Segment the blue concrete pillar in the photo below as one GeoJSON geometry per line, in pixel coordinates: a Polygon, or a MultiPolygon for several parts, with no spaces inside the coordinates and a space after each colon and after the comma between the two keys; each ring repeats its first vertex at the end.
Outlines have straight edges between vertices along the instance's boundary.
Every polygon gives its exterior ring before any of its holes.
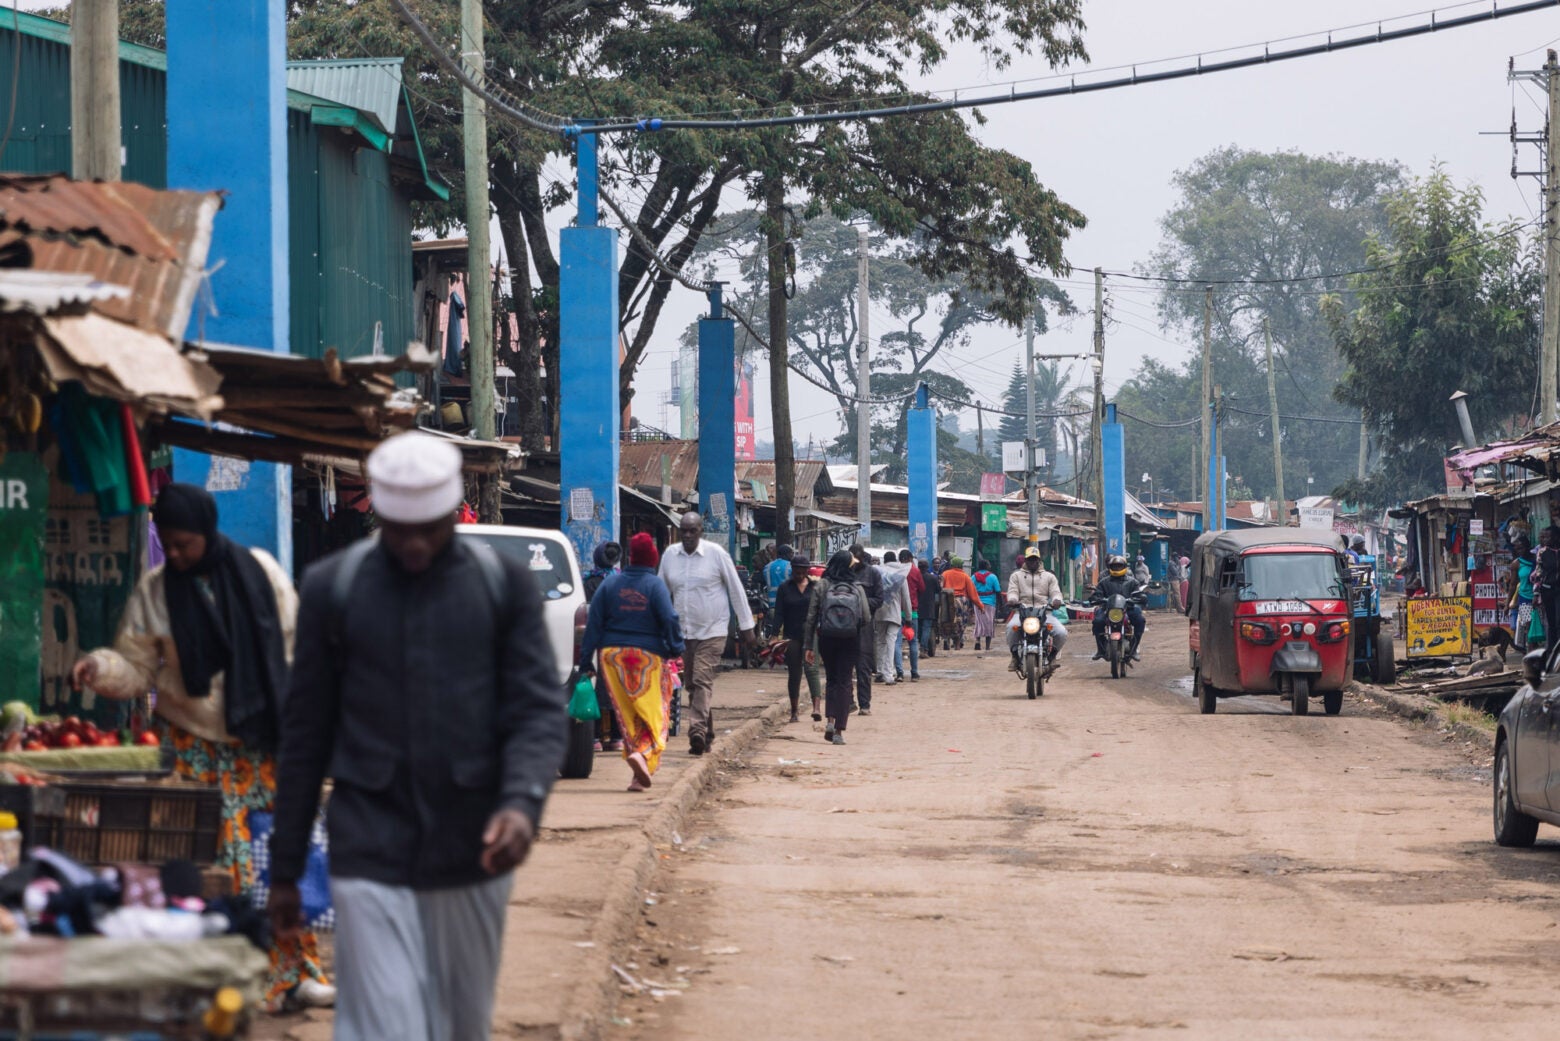
{"type": "Polygon", "coordinates": [[[914,403],[908,413],[909,547],[917,558],[931,558],[938,554],[937,527],[938,517],[936,411],[930,404],[928,387],[923,381],[917,389],[914,403]]]}
{"type": "MultiPolygon", "coordinates": [[[[282,353],[289,352],[288,225],[284,0],[239,0],[227,4],[206,0],[166,0],[167,59],[166,95],[168,187],[228,192],[223,209],[216,215],[208,264],[222,266],[209,279],[217,314],[210,315],[198,300],[187,336],[282,353]]],[[[292,559],[291,469],[273,464],[244,462],[176,449],[173,472],[178,480],[206,486],[217,498],[223,532],[244,544],[268,550],[290,571],[292,559]]]]}
{"type": "Polygon", "coordinates": [[[735,356],[733,320],[723,316],[720,283],[714,283],[709,292],[710,316],[699,320],[698,341],[699,504],[708,537],[721,544],[735,557],[736,552],[735,497],[735,356]]]}
{"type": "Polygon", "coordinates": [[[1106,551],[1109,555],[1126,554],[1126,537],[1124,435],[1122,424],[1118,421],[1115,404],[1107,404],[1101,432],[1102,441],[1103,483],[1102,496],[1105,519],[1106,551]]]}
{"type": "Polygon", "coordinates": [[[1217,524],[1220,529],[1227,528],[1227,499],[1228,479],[1227,458],[1223,455],[1218,455],[1218,469],[1219,479],[1217,485],[1217,524]]]}
{"type": "Polygon", "coordinates": [[[560,231],[560,452],[562,525],[584,567],[599,543],[620,540],[619,472],[621,411],[619,389],[620,350],[618,324],[618,243],[616,230],[596,225],[596,135],[582,133],[578,138],[579,215],[577,225],[560,231]]]}

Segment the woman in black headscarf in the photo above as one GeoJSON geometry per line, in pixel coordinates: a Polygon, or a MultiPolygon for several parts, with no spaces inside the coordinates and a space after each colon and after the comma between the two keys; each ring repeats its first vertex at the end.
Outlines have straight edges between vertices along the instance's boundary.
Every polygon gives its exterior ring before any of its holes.
{"type": "Polygon", "coordinates": [[[811,664],[821,656],[825,671],[826,740],[841,746],[852,705],[854,678],[862,639],[869,639],[871,612],[866,595],[857,581],[852,566],[854,559],[849,551],[839,551],[831,557],[820,580],[814,584],[813,598],[808,611],[804,637],[807,664],[811,664]]]}
{"type": "MultiPolygon", "coordinates": [[[[216,500],[201,487],[173,483],[162,491],[152,511],[167,563],[150,570],[131,593],[114,647],[96,649],[76,663],[71,674],[74,685],[120,700],[146,697],[154,689],[165,742],[172,745],[178,775],[223,788],[223,819],[216,864],[231,872],[237,892],[248,894],[257,884],[251,853],[250,813],[271,813],[275,792],[275,752],[298,601],[290,578],[270,554],[238,545],[218,531],[216,500]]],[[[335,995],[322,972],[314,933],[304,933],[299,939],[273,944],[268,1004],[277,1008],[289,994],[300,1004],[330,1005],[335,995]]]]}

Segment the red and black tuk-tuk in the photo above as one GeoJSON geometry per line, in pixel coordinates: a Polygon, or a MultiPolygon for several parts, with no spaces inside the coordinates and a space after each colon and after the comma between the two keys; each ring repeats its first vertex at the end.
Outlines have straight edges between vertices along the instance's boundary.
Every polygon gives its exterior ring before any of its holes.
{"type": "Polygon", "coordinates": [[[1343,539],[1332,531],[1285,528],[1210,531],[1197,539],[1192,553],[1188,610],[1190,655],[1194,689],[1202,714],[1214,713],[1219,697],[1272,694],[1290,698],[1294,715],[1307,714],[1311,695],[1321,694],[1327,715],[1341,712],[1343,689],[1352,674],[1353,644],[1347,564],[1343,539]]]}

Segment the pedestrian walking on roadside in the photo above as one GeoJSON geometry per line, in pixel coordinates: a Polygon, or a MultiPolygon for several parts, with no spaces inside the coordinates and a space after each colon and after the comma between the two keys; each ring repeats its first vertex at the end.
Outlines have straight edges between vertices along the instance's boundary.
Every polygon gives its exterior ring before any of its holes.
{"type": "Polygon", "coordinates": [[[985,560],[980,560],[978,569],[972,577],[978,600],[976,605],[975,630],[976,649],[981,649],[981,639],[985,639],[985,649],[989,650],[995,631],[995,620],[997,600],[1003,590],[1000,577],[990,570],[985,560]]]}
{"type": "Polygon", "coordinates": [[[327,816],[339,994],[334,1030],[335,1041],[475,1041],[489,1037],[503,929],[515,870],[528,856],[543,807],[564,756],[568,729],[565,697],[545,630],[542,598],[525,564],[455,531],[463,491],[461,453],[449,442],[416,432],[391,437],[371,453],[365,466],[380,534],[331,555],[310,568],[303,582],[295,659],[282,720],[269,912],[277,936],[297,936],[300,920],[299,889],[324,778],[334,780],[327,816]]]}
{"type": "Polygon", "coordinates": [[[909,594],[908,579],[909,565],[901,563],[895,555],[889,554],[878,570],[883,582],[884,600],[874,615],[876,670],[875,681],[892,686],[904,678],[899,650],[903,626],[909,620],[912,609],[909,594]]]}
{"type": "Polygon", "coordinates": [[[1178,553],[1170,553],[1166,577],[1172,610],[1185,615],[1186,611],[1181,589],[1181,583],[1184,573],[1181,563],[1181,559],[1178,553]]]}
{"type": "MultiPolygon", "coordinates": [[[[587,605],[591,603],[596,592],[610,575],[617,573],[623,552],[620,544],[614,541],[607,541],[597,546],[592,553],[593,568],[584,577],[582,585],[587,605]]],[[[601,718],[597,726],[597,739],[594,743],[596,751],[621,751],[623,747],[622,736],[618,720],[611,707],[611,697],[598,673],[594,685],[601,718]]]]}
{"type": "Polygon", "coordinates": [[[876,662],[876,650],[872,617],[882,605],[885,596],[881,574],[876,568],[864,546],[857,542],[849,548],[853,558],[852,573],[857,584],[861,585],[870,608],[863,638],[858,643],[858,657],[856,687],[856,699],[858,710],[864,715],[870,715],[876,662]]]}
{"type": "Polygon", "coordinates": [[[723,547],[703,538],[703,519],[697,512],[687,512],[679,521],[680,543],[668,548],[661,561],[659,574],[669,587],[682,627],[685,644],[683,682],[689,693],[689,730],[690,754],[702,755],[712,746],[715,735],[712,714],[713,684],[728,635],[730,616],[736,615],[741,640],[747,648],[753,647],[755,622],[742,583],[731,557],[723,547]]]}
{"type": "Polygon", "coordinates": [[[643,532],[631,536],[628,567],[607,579],[592,600],[577,664],[583,674],[598,673],[608,693],[612,712],[623,735],[623,755],[633,775],[628,791],[648,790],[667,742],[673,686],[667,660],[684,655],[684,639],[669,591],[655,571],[660,560],[653,537],[643,532]]]}
{"type": "Polygon", "coordinates": [[[934,657],[937,649],[936,629],[941,601],[942,583],[940,577],[931,569],[931,562],[923,558],[917,561],[917,569],[924,583],[918,615],[919,641],[921,645],[921,655],[925,657],[934,657]]]}
{"type": "Polygon", "coordinates": [[[903,641],[903,626],[901,632],[901,640],[908,644],[910,670],[910,680],[919,681],[919,665],[921,653],[921,642],[920,613],[925,602],[923,598],[926,586],[925,577],[912,552],[908,548],[900,551],[900,562],[907,567],[907,580],[910,597],[911,612],[906,622],[912,635],[908,641],[903,641]]]}
{"type": "Polygon", "coordinates": [[[813,721],[822,720],[822,682],[818,664],[807,659],[806,623],[816,581],[810,575],[810,561],[800,553],[791,557],[790,577],[777,592],[776,609],[781,633],[786,640],[785,657],[788,674],[788,693],[790,704],[790,723],[799,722],[800,686],[804,676],[810,690],[813,721]]]}
{"type": "Polygon", "coordinates": [[[868,596],[860,584],[856,558],[848,551],[839,551],[831,557],[823,575],[814,585],[804,630],[805,660],[810,664],[821,659],[824,667],[826,690],[825,707],[826,717],[825,740],[842,746],[852,704],[851,676],[860,677],[861,643],[869,643],[871,610],[868,596]]]}
{"type": "MultiPolygon", "coordinates": [[[[235,892],[246,897],[258,884],[252,856],[250,813],[271,813],[276,796],[276,755],[299,601],[290,578],[270,554],[234,543],[219,531],[216,501],[204,488],[175,482],[162,490],[151,512],[167,561],[145,573],[129,598],[114,645],[85,654],[72,668],[72,685],[117,700],[142,699],[156,689],[156,711],[165,746],[172,746],[176,776],[222,788],[221,827],[215,865],[230,874],[235,892]]],[[[296,929],[291,936],[272,938],[265,1006],[279,1012],[284,1005],[329,1006],[336,996],[322,969],[315,933],[296,929]]]]}
{"type": "Polygon", "coordinates": [[[777,598],[779,590],[791,576],[793,551],[789,545],[781,544],[774,548],[775,558],[765,565],[763,569],[769,618],[769,635],[775,635],[781,633],[781,624],[776,615],[777,598]]]}
{"type": "Polygon", "coordinates": [[[1537,612],[1541,616],[1545,646],[1553,646],[1556,636],[1560,631],[1560,527],[1552,524],[1540,533],[1540,548],[1537,552],[1535,570],[1532,580],[1535,586],[1535,600],[1537,612]]]}
{"type": "MultiPolygon", "coordinates": [[[[964,623],[960,614],[960,604],[966,602],[977,611],[981,605],[980,597],[970,576],[964,571],[962,558],[952,557],[941,576],[942,586],[942,600],[940,611],[944,623],[943,634],[943,650],[951,650],[953,642],[953,634],[962,629],[964,623]]],[[[958,638],[962,643],[962,632],[958,638]]]]}
{"type": "Polygon", "coordinates": [[[1524,535],[1518,534],[1511,539],[1513,562],[1510,569],[1510,581],[1512,592],[1508,607],[1514,611],[1513,622],[1513,646],[1524,653],[1528,647],[1528,633],[1533,619],[1533,585],[1531,580],[1535,565],[1528,540],[1524,535]]]}

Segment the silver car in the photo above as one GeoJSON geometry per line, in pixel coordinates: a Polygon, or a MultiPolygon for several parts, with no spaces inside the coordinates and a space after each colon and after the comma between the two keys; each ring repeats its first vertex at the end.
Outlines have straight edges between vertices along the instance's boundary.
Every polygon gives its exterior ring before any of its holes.
{"type": "MultiPolygon", "coordinates": [[[[575,666],[587,618],[587,609],[581,572],[572,544],[559,531],[502,525],[464,524],[457,528],[462,535],[481,539],[502,553],[519,560],[528,567],[543,598],[546,633],[554,655],[560,685],[567,686],[575,666]]],[[[595,722],[571,720],[569,749],[560,773],[567,778],[587,778],[592,771],[595,734],[595,722]]]]}
{"type": "Polygon", "coordinates": [[[1525,683],[1502,712],[1497,727],[1493,783],[1494,791],[1493,815],[1495,839],[1501,846],[1526,847],[1533,845],[1539,823],[1560,824],[1560,673],[1552,650],[1539,649],[1526,655],[1523,660],[1525,683]]]}

